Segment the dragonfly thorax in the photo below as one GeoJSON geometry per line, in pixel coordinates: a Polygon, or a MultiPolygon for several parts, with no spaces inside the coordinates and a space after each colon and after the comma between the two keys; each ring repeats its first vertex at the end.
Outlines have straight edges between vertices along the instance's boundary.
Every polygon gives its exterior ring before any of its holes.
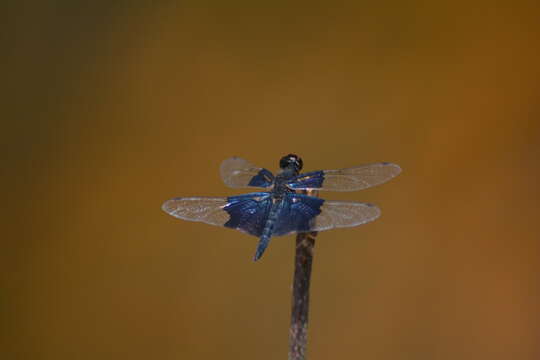
{"type": "Polygon", "coordinates": [[[274,198],[282,198],[285,194],[290,193],[295,191],[291,189],[287,185],[291,179],[298,175],[298,172],[291,171],[287,170],[284,170],[276,176],[274,180],[274,184],[271,192],[274,198]]]}

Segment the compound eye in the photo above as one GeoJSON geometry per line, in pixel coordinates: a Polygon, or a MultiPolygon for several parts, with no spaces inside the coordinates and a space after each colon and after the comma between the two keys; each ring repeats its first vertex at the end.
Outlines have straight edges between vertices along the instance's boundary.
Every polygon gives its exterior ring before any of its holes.
{"type": "Polygon", "coordinates": [[[284,168],[288,167],[293,166],[296,168],[301,169],[302,165],[302,161],[297,155],[293,154],[289,154],[285,156],[280,160],[280,168],[284,169],[284,168]]]}

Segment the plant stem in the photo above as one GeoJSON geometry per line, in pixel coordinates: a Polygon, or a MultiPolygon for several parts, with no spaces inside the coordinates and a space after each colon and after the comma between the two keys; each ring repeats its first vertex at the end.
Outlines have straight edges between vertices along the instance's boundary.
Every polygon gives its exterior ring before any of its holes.
{"type": "MultiPolygon", "coordinates": [[[[309,232],[297,234],[296,239],[295,269],[293,283],[293,292],[291,321],[289,333],[289,351],[288,360],[306,360],[306,354],[309,303],[309,290],[315,240],[318,232],[309,232]]],[[[317,195],[316,191],[312,191],[307,193],[313,196],[317,195]]]]}

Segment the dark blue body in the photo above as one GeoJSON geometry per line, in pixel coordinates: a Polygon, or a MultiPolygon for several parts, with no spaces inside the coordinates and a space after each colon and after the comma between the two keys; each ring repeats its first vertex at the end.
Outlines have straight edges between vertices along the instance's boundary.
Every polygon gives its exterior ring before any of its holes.
{"type": "Polygon", "coordinates": [[[324,178],[322,172],[307,173],[295,180],[298,176],[298,170],[287,168],[275,177],[268,170],[263,169],[249,181],[249,186],[266,187],[274,186],[270,192],[261,192],[229,197],[228,204],[224,209],[231,217],[224,225],[231,228],[238,229],[260,238],[259,244],[255,256],[255,260],[259,259],[267,247],[272,236],[284,235],[293,232],[305,232],[309,231],[317,215],[321,214],[321,207],[324,202],[323,199],[295,193],[294,188],[297,180],[299,183],[298,187],[319,187],[311,185],[321,185],[324,178]]]}

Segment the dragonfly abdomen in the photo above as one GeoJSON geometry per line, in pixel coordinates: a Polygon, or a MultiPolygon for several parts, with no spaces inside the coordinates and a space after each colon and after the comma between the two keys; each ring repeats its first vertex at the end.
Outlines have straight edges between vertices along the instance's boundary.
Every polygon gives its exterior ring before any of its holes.
{"type": "Polygon", "coordinates": [[[279,214],[283,204],[281,200],[274,202],[271,208],[266,222],[262,232],[254,258],[254,261],[256,261],[261,257],[268,246],[271,238],[273,234],[276,222],[279,216],[279,214]]]}

